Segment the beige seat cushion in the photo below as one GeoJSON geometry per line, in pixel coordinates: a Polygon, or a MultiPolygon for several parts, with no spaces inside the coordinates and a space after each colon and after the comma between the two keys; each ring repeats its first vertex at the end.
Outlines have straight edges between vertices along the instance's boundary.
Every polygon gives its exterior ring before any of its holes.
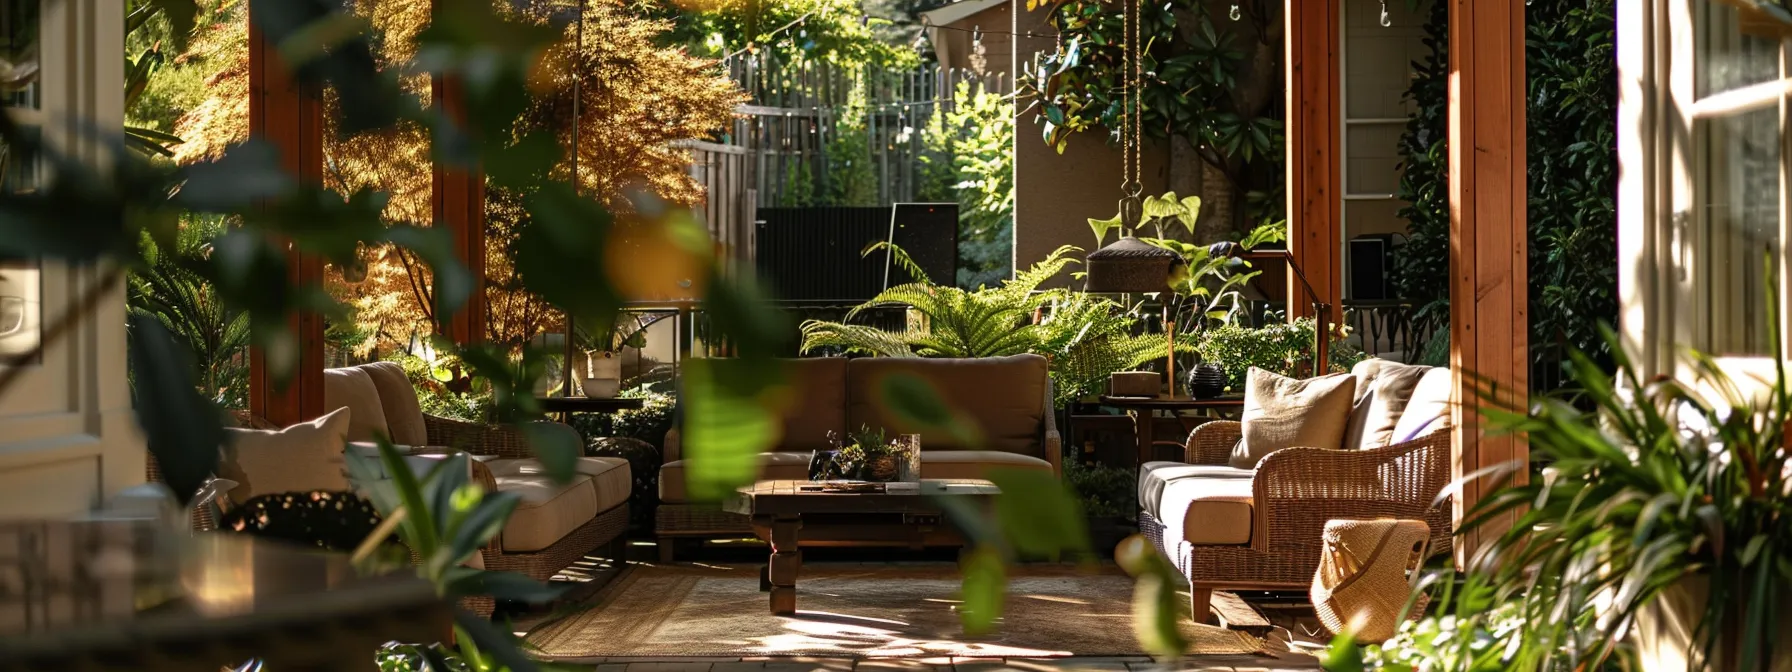
{"type": "Polygon", "coordinates": [[[781,450],[802,451],[831,448],[829,432],[843,436],[848,430],[846,420],[846,389],[847,359],[840,357],[822,358],[784,360],[784,374],[791,387],[792,399],[782,418],[782,434],[778,445],[781,450]]]}
{"type": "Polygon", "coordinates": [[[1048,376],[1048,361],[1039,355],[1025,354],[1016,356],[968,359],[864,358],[849,360],[847,372],[848,401],[846,422],[849,429],[865,425],[885,428],[895,433],[914,432],[916,428],[904,426],[892,411],[883,407],[880,388],[886,376],[898,372],[912,374],[931,382],[949,407],[965,413],[983,429],[984,446],[963,445],[952,437],[921,432],[922,451],[980,448],[1042,457],[1042,432],[1048,376]]]}
{"type": "Polygon", "coordinates": [[[1051,472],[1051,466],[1047,461],[1033,456],[997,451],[959,451],[955,450],[925,451],[921,455],[921,471],[923,479],[985,479],[991,470],[1014,469],[1027,469],[1051,472]]]}
{"type": "MultiPolygon", "coordinates": [[[[595,491],[597,511],[601,513],[627,501],[632,493],[632,476],[627,459],[612,457],[579,457],[575,463],[575,473],[587,478],[595,491]]],[[[549,474],[536,458],[489,458],[482,460],[496,478],[519,477],[545,477],[549,474]]]]}
{"type": "Polygon", "coordinates": [[[279,431],[227,428],[217,476],[239,483],[227,493],[229,501],[240,504],[260,495],[285,492],[328,491],[346,491],[350,487],[344,470],[346,437],[352,414],[351,410],[343,407],[312,421],[293,425],[279,431]]]}
{"type": "Polygon", "coordinates": [[[1346,449],[1366,449],[1386,447],[1393,436],[1398,420],[1402,416],[1419,381],[1432,367],[1403,364],[1371,359],[1358,364],[1352,374],[1358,377],[1359,394],[1342,445],[1346,449]],[[1367,379],[1360,372],[1369,362],[1382,362],[1367,379]],[[1361,394],[1365,385],[1370,388],[1366,394],[1361,394]]]}
{"type": "Polygon", "coordinates": [[[428,443],[427,433],[419,401],[414,388],[400,365],[394,362],[376,362],[355,367],[366,372],[376,388],[391,441],[398,445],[421,446],[428,443]]]}
{"type": "Polygon", "coordinates": [[[332,410],[348,407],[351,411],[348,428],[348,439],[352,441],[376,441],[381,438],[392,439],[385,418],[385,412],[377,387],[366,371],[353,367],[329,369],[324,370],[324,408],[332,410]]]}
{"type": "Polygon", "coordinates": [[[1163,526],[1167,543],[1173,546],[1176,541],[1205,545],[1240,545],[1250,543],[1253,523],[1252,471],[1227,467],[1156,462],[1141,467],[1140,506],[1163,526]]]}
{"type": "MultiPolygon", "coordinates": [[[[767,452],[759,455],[760,470],[758,480],[802,480],[808,478],[808,467],[811,455],[807,452],[767,452]]],[[[686,480],[686,460],[677,460],[664,464],[661,468],[659,482],[659,494],[661,503],[688,503],[689,499],[686,480]]]]}
{"type": "Polygon", "coordinates": [[[1447,427],[1451,424],[1451,393],[1452,389],[1451,370],[1446,367],[1434,367],[1423,374],[1415,386],[1404,410],[1396,424],[1389,443],[1402,443],[1447,427]]]}
{"type": "Polygon", "coordinates": [[[1231,467],[1251,470],[1268,454],[1288,447],[1312,447],[1336,449],[1341,446],[1349,422],[1356,380],[1349,372],[1302,380],[1290,378],[1253,367],[1247,373],[1246,396],[1241,418],[1243,439],[1235,449],[1229,461],[1231,467]]]}
{"type": "Polygon", "coordinates": [[[592,520],[599,512],[591,477],[581,474],[565,484],[556,484],[549,476],[539,474],[495,477],[499,491],[519,495],[521,500],[500,534],[501,548],[507,552],[534,552],[547,548],[578,527],[592,520]]]}

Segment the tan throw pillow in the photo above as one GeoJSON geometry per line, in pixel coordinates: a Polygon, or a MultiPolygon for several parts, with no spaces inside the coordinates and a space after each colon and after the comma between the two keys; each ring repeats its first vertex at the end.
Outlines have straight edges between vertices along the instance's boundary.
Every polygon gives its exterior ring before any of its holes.
{"type": "Polygon", "coordinates": [[[1453,388],[1452,373],[1448,367],[1433,367],[1421,376],[1398,420],[1390,440],[1390,445],[1406,442],[1450,425],[1454,406],[1451,401],[1453,388]]]}
{"type": "Polygon", "coordinates": [[[401,366],[394,362],[377,362],[356,367],[366,372],[376,388],[390,435],[390,440],[397,445],[417,447],[428,445],[427,431],[416,392],[401,366]]]}
{"type": "Polygon", "coordinates": [[[239,483],[227,495],[231,501],[239,505],[256,496],[273,493],[321,490],[344,491],[350,488],[344,470],[344,449],[352,412],[344,407],[310,422],[296,424],[279,431],[228,428],[217,476],[239,483]]]}
{"type": "Polygon", "coordinates": [[[1361,396],[1351,414],[1351,419],[1342,447],[1346,449],[1368,449],[1385,447],[1389,445],[1398,421],[1405,410],[1420,379],[1431,367],[1390,362],[1381,363],[1372,382],[1365,382],[1359,377],[1358,387],[1369,386],[1369,393],[1361,396]]]}
{"type": "Polygon", "coordinates": [[[1356,380],[1349,372],[1302,380],[1286,377],[1253,367],[1248,372],[1242,422],[1242,440],[1229,460],[1230,467],[1253,470],[1264,457],[1275,451],[1291,447],[1337,448],[1341,445],[1347,426],[1355,392],[1356,380]]]}
{"type": "Polygon", "coordinates": [[[324,408],[333,410],[345,407],[351,409],[348,439],[352,441],[376,441],[382,437],[392,440],[378,389],[366,371],[358,368],[335,368],[324,370],[324,408]]]}

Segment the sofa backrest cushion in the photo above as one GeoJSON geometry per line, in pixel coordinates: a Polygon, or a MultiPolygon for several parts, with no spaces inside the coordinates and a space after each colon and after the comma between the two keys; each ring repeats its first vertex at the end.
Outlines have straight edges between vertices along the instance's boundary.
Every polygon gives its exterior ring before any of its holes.
{"type": "Polygon", "coordinates": [[[377,390],[391,442],[399,445],[418,447],[428,445],[427,432],[416,391],[400,365],[394,362],[381,361],[356,367],[366,372],[377,390]]]}
{"type": "Polygon", "coordinates": [[[786,382],[791,386],[792,397],[782,416],[783,433],[778,449],[788,451],[807,451],[830,448],[828,433],[833,432],[843,437],[847,429],[846,417],[847,397],[846,391],[847,359],[839,357],[785,360],[784,373],[786,382]]]}
{"type": "Polygon", "coordinates": [[[324,408],[331,411],[345,407],[350,409],[347,439],[351,441],[376,441],[381,437],[391,438],[379,392],[368,373],[360,368],[349,367],[324,370],[324,408]]]}
{"type": "Polygon", "coordinates": [[[1349,425],[1341,447],[1345,449],[1368,449],[1385,447],[1390,444],[1398,421],[1403,414],[1420,379],[1431,367],[1398,363],[1376,359],[1370,359],[1358,364],[1351,373],[1358,378],[1358,399],[1352,411],[1349,425]]]}
{"type": "Polygon", "coordinates": [[[1228,463],[1237,469],[1254,469],[1261,460],[1272,452],[1293,447],[1336,448],[1341,445],[1349,422],[1357,378],[1344,372],[1308,379],[1294,379],[1253,367],[1247,373],[1245,404],[1241,415],[1242,437],[1228,463]]]}
{"type": "Polygon", "coordinates": [[[1452,390],[1451,371],[1448,367],[1434,367],[1424,373],[1416,384],[1405,408],[1397,422],[1390,440],[1394,443],[1403,442],[1451,424],[1451,394],[1452,390]]]}
{"type": "Polygon", "coordinates": [[[985,442],[981,449],[1040,456],[1048,385],[1048,361],[1039,355],[1024,354],[1005,357],[964,359],[860,358],[848,363],[848,401],[846,423],[851,429],[866,425],[884,428],[893,433],[920,433],[922,451],[975,449],[948,436],[925,432],[904,425],[882,402],[880,390],[884,378],[893,373],[913,374],[932,383],[948,407],[963,413],[981,428],[985,442]]]}
{"type": "Polygon", "coordinates": [[[355,411],[351,408],[339,408],[317,419],[293,425],[281,430],[254,430],[227,428],[216,475],[238,483],[227,494],[229,501],[240,505],[257,496],[273,493],[349,490],[349,483],[344,470],[346,435],[355,411]]]}

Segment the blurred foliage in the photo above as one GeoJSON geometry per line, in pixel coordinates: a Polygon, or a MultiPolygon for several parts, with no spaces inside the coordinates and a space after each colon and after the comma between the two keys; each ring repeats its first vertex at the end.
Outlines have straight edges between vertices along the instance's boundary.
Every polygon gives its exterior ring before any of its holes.
{"type": "MultiPolygon", "coordinates": [[[[1526,10],[1529,303],[1531,362],[1569,369],[1563,347],[1582,350],[1610,369],[1613,356],[1597,332],[1597,324],[1617,320],[1616,184],[1617,180],[1616,119],[1618,102],[1615,51],[1615,6],[1613,1],[1535,0],[1526,10]]],[[[1434,2],[1426,27],[1426,44],[1433,52],[1414,64],[1414,79],[1407,96],[1416,109],[1400,142],[1403,171],[1397,198],[1410,204],[1399,212],[1409,223],[1409,241],[1396,257],[1395,283],[1401,297],[1415,305],[1415,329],[1424,335],[1449,324],[1449,216],[1447,174],[1448,3],[1434,2]]],[[[1533,376],[1533,384],[1575,384],[1572,376],[1533,376]]]]}
{"type": "MultiPolygon", "coordinates": [[[[1247,371],[1253,367],[1283,375],[1298,377],[1310,375],[1314,354],[1314,322],[1312,318],[1299,318],[1292,323],[1276,323],[1261,327],[1252,327],[1235,324],[1223,325],[1198,336],[1193,347],[1203,362],[1216,364],[1226,371],[1229,389],[1234,393],[1243,392],[1247,371]]],[[[1329,370],[1323,373],[1347,371],[1366,356],[1342,338],[1335,338],[1328,348],[1329,370]]]]}
{"type": "Polygon", "coordinates": [[[954,90],[950,108],[937,106],[922,133],[923,150],[918,158],[920,175],[917,199],[930,202],[956,202],[959,206],[957,286],[966,290],[995,284],[1011,275],[1014,201],[1014,105],[1009,98],[962,80],[954,90]]]}
{"type": "MultiPolygon", "coordinates": [[[[1138,105],[1145,137],[1156,140],[1179,139],[1193,147],[1204,164],[1220,169],[1243,200],[1241,229],[1284,218],[1285,200],[1274,196],[1284,179],[1282,99],[1283,1],[1249,0],[1229,4],[1238,20],[1212,14],[1220,6],[1193,0],[1173,0],[1162,4],[1144,3],[1139,9],[1142,81],[1138,105]]],[[[1028,63],[1018,81],[1023,96],[1028,96],[1042,125],[1043,141],[1063,154],[1070,134],[1090,131],[1105,132],[1111,145],[1131,140],[1119,136],[1123,118],[1131,112],[1124,98],[1126,76],[1124,21],[1114,4],[1100,0],[1030,0],[1026,9],[1047,12],[1047,22],[1059,33],[1059,49],[1036,63],[1028,63]]]]}

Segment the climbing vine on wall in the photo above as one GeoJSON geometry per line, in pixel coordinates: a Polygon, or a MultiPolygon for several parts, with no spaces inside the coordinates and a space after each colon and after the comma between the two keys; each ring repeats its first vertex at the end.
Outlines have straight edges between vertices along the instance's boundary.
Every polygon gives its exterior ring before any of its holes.
{"type": "MultiPolygon", "coordinates": [[[[1616,126],[1617,99],[1614,41],[1614,0],[1534,0],[1527,10],[1527,120],[1530,331],[1534,390],[1546,391],[1573,383],[1558,374],[1563,344],[1609,360],[1609,349],[1597,332],[1598,323],[1616,323],[1616,126]]],[[[1421,324],[1447,329],[1449,217],[1447,187],[1447,92],[1448,72],[1446,3],[1437,2],[1428,21],[1426,42],[1435,53],[1415,64],[1415,77],[1408,95],[1417,108],[1400,143],[1405,168],[1398,195],[1409,204],[1400,214],[1410,222],[1410,240],[1397,259],[1396,284],[1404,299],[1415,304],[1421,324]]]]}

